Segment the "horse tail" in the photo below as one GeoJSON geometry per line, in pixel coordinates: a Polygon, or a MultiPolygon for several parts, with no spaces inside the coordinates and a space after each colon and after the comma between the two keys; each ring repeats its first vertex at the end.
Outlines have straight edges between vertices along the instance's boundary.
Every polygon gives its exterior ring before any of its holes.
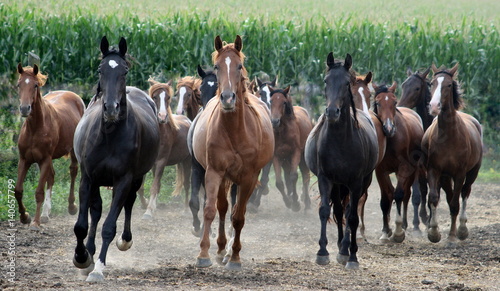
{"type": "Polygon", "coordinates": [[[180,163],[176,165],[176,175],[175,188],[173,192],[172,193],[172,197],[174,197],[178,196],[181,192],[184,182],[185,177],[184,176],[184,172],[183,172],[181,163],[180,163]]]}

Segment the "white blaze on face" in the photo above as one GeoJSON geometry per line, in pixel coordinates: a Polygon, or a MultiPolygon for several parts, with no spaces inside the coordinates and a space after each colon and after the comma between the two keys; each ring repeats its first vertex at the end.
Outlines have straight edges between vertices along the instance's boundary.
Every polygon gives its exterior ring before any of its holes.
{"type": "Polygon", "coordinates": [[[437,80],[438,84],[435,90],[429,105],[430,105],[431,112],[432,111],[436,113],[441,102],[441,91],[442,83],[444,79],[444,77],[438,77],[437,80]]]}
{"type": "Polygon", "coordinates": [[[166,93],[164,92],[165,91],[161,92],[159,96],[160,98],[160,107],[159,114],[164,118],[166,116],[167,112],[165,101],[165,97],[166,93]]]}
{"type": "Polygon", "coordinates": [[[178,115],[181,115],[183,110],[184,97],[187,91],[185,87],[181,87],[179,90],[179,100],[177,108],[177,111],[176,111],[178,115]]]}
{"type": "Polygon", "coordinates": [[[225,61],[227,68],[228,79],[230,88],[232,89],[232,86],[230,78],[230,67],[231,61],[230,57],[226,57],[225,61]]]}
{"type": "Polygon", "coordinates": [[[267,98],[266,103],[267,101],[268,105],[270,105],[271,93],[268,85],[265,85],[263,89],[262,89],[265,93],[266,91],[267,98]]]}
{"type": "Polygon", "coordinates": [[[358,90],[358,91],[362,98],[361,97],[362,101],[363,111],[367,114],[369,114],[368,107],[368,105],[366,103],[366,98],[364,94],[364,88],[362,87],[361,86],[358,90]]]}
{"type": "Polygon", "coordinates": [[[207,84],[211,87],[213,87],[215,84],[215,82],[213,81],[208,81],[207,84]]]}
{"type": "Polygon", "coordinates": [[[30,80],[29,79],[25,79],[25,83],[28,84],[30,83],[30,80]]]}
{"type": "Polygon", "coordinates": [[[114,69],[115,68],[119,65],[118,64],[116,61],[112,60],[111,59],[108,63],[110,67],[114,69]]]}

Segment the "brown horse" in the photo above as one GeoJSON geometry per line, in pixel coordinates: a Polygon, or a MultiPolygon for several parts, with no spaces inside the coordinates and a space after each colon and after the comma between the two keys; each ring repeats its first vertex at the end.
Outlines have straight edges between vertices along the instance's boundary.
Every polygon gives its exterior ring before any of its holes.
{"type": "Polygon", "coordinates": [[[436,208],[439,202],[440,187],[445,191],[451,217],[451,223],[448,240],[453,243],[457,238],[464,241],[468,236],[468,230],[466,226],[467,219],[466,212],[467,200],[471,191],[471,187],[477,176],[481,165],[482,155],[482,129],[480,124],[474,117],[459,111],[463,103],[458,83],[455,79],[457,74],[458,64],[450,69],[439,69],[432,65],[433,76],[431,87],[432,98],[429,105],[430,113],[437,117],[426,131],[422,141],[422,146],[427,158],[426,164],[429,189],[429,199],[430,217],[428,233],[428,239],[432,242],[440,242],[441,236],[438,227],[436,208]],[[460,225],[457,232],[456,218],[460,212],[460,225]],[[460,196],[462,197],[462,207],[460,211],[460,196]]]}
{"type": "Polygon", "coordinates": [[[290,86],[284,89],[277,89],[270,87],[270,91],[271,119],[274,131],[275,145],[273,163],[276,176],[276,185],[282,196],[286,206],[295,211],[300,211],[300,206],[298,199],[296,185],[298,178],[297,167],[299,167],[302,175],[302,199],[306,210],[310,208],[310,199],[308,191],[310,177],[308,168],[304,158],[304,149],[307,138],[313,126],[307,110],[299,106],[293,106],[292,99],[289,94],[290,86]],[[281,171],[283,168],[286,185],[286,191],[282,178],[281,171]],[[288,200],[292,198],[293,201],[288,200]]]}
{"type": "MultiPolygon", "coordinates": [[[[153,183],[150,192],[150,199],[146,211],[143,216],[143,219],[152,219],[156,208],[157,197],[159,193],[161,185],[161,180],[165,166],[177,165],[175,189],[171,196],[177,196],[183,187],[185,191],[185,207],[188,207],[190,179],[191,171],[191,157],[187,143],[187,136],[191,123],[188,117],[181,115],[176,115],[172,114],[170,106],[171,98],[173,95],[173,90],[170,82],[166,83],[160,83],[150,78],[149,95],[155,103],[158,111],[157,118],[158,118],[160,133],[160,145],[157,159],[153,167],[153,183]]],[[[144,200],[143,193],[143,188],[139,193],[141,200],[144,200]]]]}
{"type": "Polygon", "coordinates": [[[74,184],[78,169],[78,165],[73,148],[73,138],[76,127],[83,114],[85,106],[81,98],[75,93],[68,91],[58,91],[50,92],[42,98],[40,89],[45,83],[47,76],[40,73],[37,65],[23,68],[19,63],[17,68],[19,75],[18,84],[20,100],[20,112],[23,117],[27,117],[21,129],[18,141],[19,157],[17,182],[15,186],[15,196],[18,203],[21,223],[27,224],[32,221],[22,201],[23,193],[23,184],[28,170],[33,163],[38,163],[40,170],[40,178],[35,192],[36,204],[36,213],[30,228],[35,229],[40,229],[40,223],[48,221],[51,208],[51,198],[55,172],[53,166],[52,160],[69,154],[71,158],[70,171],[71,181],[68,202],[68,212],[73,215],[77,212],[74,193],[74,184]]]}
{"type": "Polygon", "coordinates": [[[176,111],[177,115],[185,114],[192,122],[198,113],[198,112],[202,105],[200,94],[201,79],[189,76],[178,79],[177,86],[176,86],[178,98],[178,103],[176,111]]]}
{"type": "Polygon", "coordinates": [[[205,184],[207,200],[204,210],[204,225],[203,234],[200,245],[201,250],[197,260],[197,267],[209,267],[212,263],[209,256],[210,240],[209,236],[212,222],[218,209],[219,215],[219,232],[217,240],[218,247],[217,256],[218,260],[223,262],[229,259],[225,268],[237,270],[241,268],[240,254],[241,247],[240,236],[245,220],[246,204],[256,185],[259,174],[262,168],[272,159],[274,150],[274,135],[267,106],[256,97],[248,93],[246,85],[247,72],[243,64],[245,55],[241,52],[242,46],[242,38],[238,35],[234,43],[224,45],[219,35],[215,39],[215,51],[212,56],[219,86],[217,96],[210,101],[200,115],[193,134],[193,151],[197,160],[205,169],[205,184]],[[232,249],[224,259],[225,249],[227,241],[224,227],[226,214],[228,207],[227,193],[231,183],[237,184],[238,188],[237,198],[231,216],[233,229],[232,249]]]}
{"type": "Polygon", "coordinates": [[[407,213],[408,203],[411,196],[411,187],[416,179],[418,173],[422,155],[420,144],[424,133],[421,119],[417,113],[406,107],[397,107],[397,97],[394,95],[397,85],[395,81],[392,86],[388,88],[384,85],[380,86],[373,86],[376,92],[374,104],[374,111],[380,119],[383,125],[383,131],[387,140],[385,156],[375,171],[381,193],[381,199],[380,204],[383,214],[383,226],[381,240],[387,241],[391,235],[394,242],[402,242],[405,237],[405,233],[403,229],[407,229],[407,213]],[[396,226],[394,234],[389,226],[390,214],[393,200],[395,200],[397,209],[395,222],[396,226]],[[395,173],[397,178],[397,184],[395,190],[389,176],[391,173],[395,173]],[[404,205],[403,214],[401,211],[401,205],[402,201],[404,205]]]}
{"type": "MultiPolygon", "coordinates": [[[[386,146],[386,138],[383,133],[382,124],[375,113],[370,109],[371,99],[371,92],[369,88],[369,85],[372,80],[373,72],[369,72],[364,76],[357,76],[354,82],[351,86],[351,91],[353,96],[355,107],[370,116],[376,131],[379,149],[378,156],[377,165],[381,162],[385,154],[386,146]]],[[[364,211],[366,200],[367,200],[368,192],[366,191],[360,199],[358,206],[358,214],[360,218],[360,232],[358,238],[360,240],[366,240],[365,234],[364,211]]],[[[345,202],[346,206],[347,202],[345,202]]]]}

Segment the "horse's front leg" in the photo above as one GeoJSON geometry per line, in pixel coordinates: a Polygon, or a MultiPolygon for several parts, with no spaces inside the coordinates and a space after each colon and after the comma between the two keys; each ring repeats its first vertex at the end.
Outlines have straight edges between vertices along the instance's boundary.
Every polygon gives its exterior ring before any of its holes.
{"type": "Polygon", "coordinates": [[[429,220],[428,237],[429,241],[436,243],[441,240],[441,235],[439,231],[437,216],[437,208],[439,201],[439,182],[441,173],[438,171],[433,169],[429,169],[427,178],[428,178],[429,189],[428,206],[429,204],[430,214],[429,220]]]}
{"type": "Polygon", "coordinates": [[[297,188],[298,174],[298,166],[301,158],[300,151],[296,151],[293,155],[291,160],[289,164],[289,168],[287,169],[288,173],[289,179],[287,187],[289,194],[291,191],[293,203],[292,204],[292,210],[296,212],[300,211],[300,204],[298,198],[297,188]]]}
{"type": "Polygon", "coordinates": [[[228,258],[226,255],[229,252],[226,252],[226,245],[227,241],[225,229],[225,223],[226,215],[228,208],[229,204],[227,198],[227,192],[226,185],[227,181],[223,180],[219,188],[217,202],[217,209],[219,213],[219,224],[217,241],[218,249],[216,259],[219,264],[223,264],[227,262],[228,258]]]}
{"type": "Polygon", "coordinates": [[[75,199],[74,188],[76,177],[78,173],[78,162],[76,156],[73,148],[70,153],[71,158],[70,171],[70,176],[71,180],[70,185],[70,189],[68,197],[68,213],[72,215],[76,214],[78,209],[75,204],[75,199]]]}
{"type": "MultiPolygon", "coordinates": [[[[319,244],[320,248],[317,254],[316,259],[316,263],[320,265],[326,265],[330,263],[329,257],[329,253],[327,249],[328,241],[326,230],[327,225],[329,217],[331,212],[330,199],[332,193],[333,185],[329,179],[320,173],[318,176],[318,185],[321,197],[321,201],[319,211],[319,215],[321,226],[319,244]]],[[[341,225],[342,223],[342,219],[336,222],[341,225]]]]}
{"type": "MultiPolygon", "coordinates": [[[[465,175],[453,178],[453,189],[450,193],[446,192],[450,212],[451,220],[451,224],[449,233],[448,240],[452,243],[456,242],[457,238],[457,218],[459,213],[460,207],[460,198],[462,190],[463,185],[465,180],[465,175]]],[[[445,189],[443,184],[443,189],[445,189]]]]}
{"type": "Polygon", "coordinates": [[[20,219],[21,223],[26,224],[30,224],[31,220],[29,213],[27,212],[22,200],[23,196],[23,191],[24,191],[23,187],[24,181],[26,177],[27,172],[31,164],[27,163],[24,158],[20,157],[18,164],[18,172],[17,179],[14,190],[16,199],[18,204],[18,208],[20,215],[20,219]]]}
{"type": "Polygon", "coordinates": [[[394,189],[388,174],[382,169],[376,168],[376,175],[377,179],[380,189],[381,196],[380,205],[383,215],[383,223],[382,234],[379,239],[384,242],[388,242],[392,234],[392,230],[390,227],[390,214],[392,205],[394,189]]]}
{"type": "Polygon", "coordinates": [[[291,203],[286,192],[281,172],[281,162],[278,157],[275,156],[273,159],[273,165],[275,173],[276,185],[276,186],[281,194],[284,202],[287,208],[291,208],[291,203]]]}
{"type": "MultiPolygon", "coordinates": [[[[82,170],[82,175],[80,183],[79,196],[79,211],[77,220],[74,227],[74,232],[77,240],[77,244],[73,260],[74,265],[80,269],[84,269],[90,266],[93,262],[92,255],[84,245],[84,241],[87,236],[88,232],[88,221],[89,203],[93,204],[91,194],[91,188],[92,186],[90,178],[82,170]]],[[[94,224],[94,216],[92,221],[94,224]]],[[[95,235],[95,228],[94,231],[94,237],[95,235]]],[[[97,225],[97,221],[95,224],[97,225]]]]}
{"type": "Polygon", "coordinates": [[[40,176],[39,180],[38,185],[35,191],[36,209],[35,216],[30,228],[33,230],[40,230],[41,219],[42,213],[42,203],[43,205],[45,218],[44,221],[48,221],[48,215],[50,214],[51,204],[51,195],[55,172],[52,163],[51,156],[41,162],[40,167],[40,176]],[[47,193],[45,193],[45,186],[47,183],[47,193]]]}
{"type": "Polygon", "coordinates": [[[137,196],[137,191],[141,186],[143,182],[143,177],[134,181],[132,185],[131,189],[127,197],[124,207],[125,213],[125,217],[124,228],[123,232],[116,241],[116,244],[119,250],[124,251],[129,250],[133,243],[132,238],[131,227],[131,223],[132,209],[137,196]]]}
{"type": "Polygon", "coordinates": [[[302,184],[302,199],[304,203],[304,206],[306,211],[310,209],[311,207],[311,200],[309,196],[310,171],[309,168],[308,168],[304,158],[302,157],[299,167],[301,172],[303,186],[302,184]]]}

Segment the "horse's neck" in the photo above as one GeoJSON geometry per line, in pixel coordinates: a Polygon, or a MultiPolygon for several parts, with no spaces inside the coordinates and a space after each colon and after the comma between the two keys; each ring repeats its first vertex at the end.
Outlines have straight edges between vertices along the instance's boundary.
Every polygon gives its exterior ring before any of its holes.
{"type": "Polygon", "coordinates": [[[461,121],[456,109],[453,106],[453,104],[447,104],[447,105],[441,108],[441,111],[438,116],[438,127],[439,131],[443,131],[448,132],[456,130],[458,127],[458,125],[461,121]]]}
{"type": "Polygon", "coordinates": [[[350,104],[347,106],[342,107],[340,117],[338,121],[334,123],[328,123],[329,130],[333,130],[331,131],[335,133],[335,135],[340,136],[347,138],[348,138],[352,135],[354,127],[354,118],[352,114],[351,113],[351,108],[350,104]]]}
{"type": "Polygon", "coordinates": [[[426,85],[424,84],[422,87],[420,101],[417,105],[416,108],[417,114],[421,117],[424,129],[425,130],[429,127],[432,122],[434,118],[433,116],[429,114],[427,95],[430,95],[430,91],[426,85]]]}
{"type": "Polygon", "coordinates": [[[33,105],[32,111],[26,121],[27,121],[29,129],[35,131],[40,128],[43,128],[47,122],[50,122],[49,113],[50,107],[41,95],[40,91],[38,89],[36,100],[33,105]]]}

